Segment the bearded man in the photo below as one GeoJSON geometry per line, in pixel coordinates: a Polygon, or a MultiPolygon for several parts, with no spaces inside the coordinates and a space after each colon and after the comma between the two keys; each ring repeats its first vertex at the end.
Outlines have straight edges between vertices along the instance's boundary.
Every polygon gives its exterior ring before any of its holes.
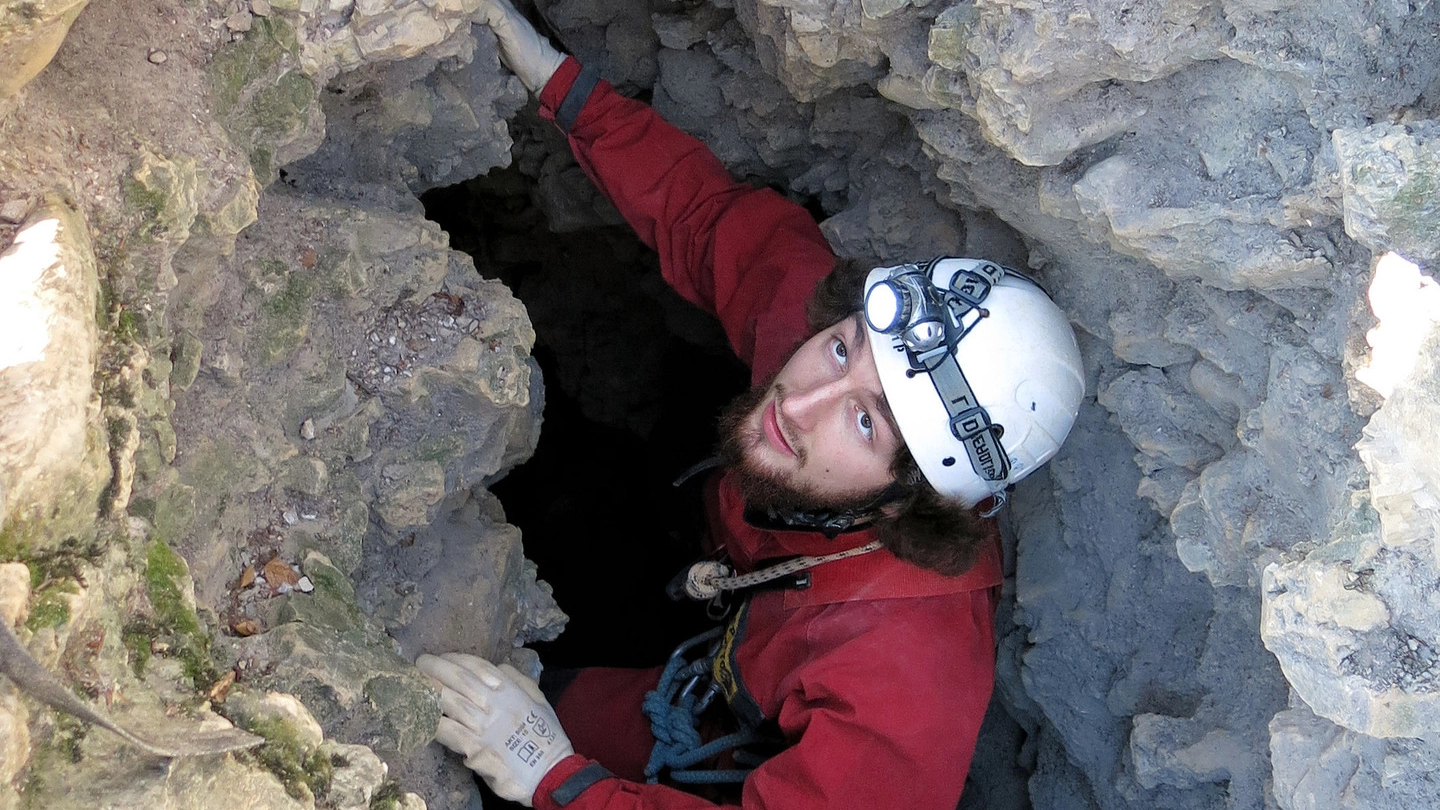
{"type": "Polygon", "coordinates": [[[840,808],[954,808],[960,797],[994,678],[994,613],[1002,576],[992,515],[1010,486],[1054,455],[1074,421],[1084,389],[1078,349],[1068,320],[1032,280],[986,260],[946,257],[876,269],[838,261],[807,211],[776,193],[737,183],[706,148],[548,44],[505,0],[486,0],[479,15],[498,36],[502,59],[540,99],[541,113],[565,132],[578,162],[645,242],[659,253],[663,276],[681,295],[719,318],[734,351],[752,369],[753,390],[730,407],[722,419],[722,467],[707,483],[706,515],[715,558],[693,566],[682,586],[690,596],[729,606],[727,623],[681,647],[666,665],[650,670],[591,668],[541,686],[512,668],[462,654],[424,655],[416,663],[440,686],[443,715],[437,737],[503,797],[539,808],[840,808]]]}

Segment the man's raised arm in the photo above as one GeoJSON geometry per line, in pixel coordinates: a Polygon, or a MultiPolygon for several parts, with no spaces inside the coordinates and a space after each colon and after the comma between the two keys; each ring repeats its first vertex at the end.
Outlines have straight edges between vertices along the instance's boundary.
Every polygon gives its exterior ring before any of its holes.
{"type": "Polygon", "coordinates": [[[532,90],[539,91],[541,114],[565,132],[579,164],[645,242],[659,253],[664,278],[684,297],[719,317],[737,354],[759,373],[776,368],[805,332],[804,304],[816,281],[830,271],[835,257],[806,210],[772,191],[738,183],[703,143],[673,127],[646,104],[622,96],[591,70],[560,54],[503,0],[488,0],[482,19],[489,20],[500,41],[502,58],[532,90]]]}

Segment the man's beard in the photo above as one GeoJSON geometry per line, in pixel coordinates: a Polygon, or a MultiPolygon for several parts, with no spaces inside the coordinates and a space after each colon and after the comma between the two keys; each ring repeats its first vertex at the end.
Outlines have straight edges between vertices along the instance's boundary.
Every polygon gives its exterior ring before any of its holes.
{"type": "MultiPolygon", "coordinates": [[[[767,398],[771,387],[762,385],[740,395],[723,409],[719,422],[719,452],[721,460],[730,471],[746,504],[759,509],[785,509],[806,512],[828,511],[832,512],[861,511],[874,507],[886,489],[882,487],[871,492],[850,496],[824,496],[810,488],[794,484],[774,472],[764,469],[750,454],[751,449],[767,441],[762,431],[747,427],[747,420],[767,398]]],[[[784,387],[775,386],[778,394],[777,403],[784,398],[784,387]]],[[[802,464],[805,458],[803,449],[796,453],[802,464]]]]}

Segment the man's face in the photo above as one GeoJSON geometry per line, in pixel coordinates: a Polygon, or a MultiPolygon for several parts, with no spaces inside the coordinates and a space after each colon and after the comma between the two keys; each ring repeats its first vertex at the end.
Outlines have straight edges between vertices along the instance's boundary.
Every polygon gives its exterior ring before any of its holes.
{"type": "Polygon", "coordinates": [[[891,464],[902,443],[883,392],[861,315],[857,314],[824,329],[801,345],[769,384],[751,391],[732,404],[722,419],[722,457],[739,475],[742,492],[750,503],[759,506],[785,506],[800,509],[843,509],[867,505],[893,480],[891,464]]]}

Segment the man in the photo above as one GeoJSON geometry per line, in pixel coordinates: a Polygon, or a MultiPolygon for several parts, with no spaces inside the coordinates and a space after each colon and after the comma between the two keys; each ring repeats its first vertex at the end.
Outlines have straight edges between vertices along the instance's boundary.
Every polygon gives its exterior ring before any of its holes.
{"type": "Polygon", "coordinates": [[[706,489],[711,541],[726,558],[693,568],[687,587],[697,599],[743,593],[724,631],[657,670],[583,669],[551,705],[537,684],[514,670],[465,655],[422,656],[417,664],[441,686],[443,716],[437,736],[501,796],[540,808],[699,808],[715,802],[656,781],[709,782],[713,765],[742,780],[737,802],[744,807],[953,808],[959,798],[993,682],[993,614],[1001,575],[993,527],[973,511],[983,501],[998,509],[1007,487],[1053,456],[1073,422],[1084,388],[1072,329],[1058,309],[1032,282],[988,262],[953,258],[891,268],[859,268],[837,261],[807,212],[775,193],[737,184],[707,149],[557,51],[503,0],[488,0],[479,15],[496,31],[504,61],[540,99],[541,113],[562,128],[583,168],[660,257],[663,276],[682,295],[717,316],[756,385],[722,419],[724,469],[706,489]],[[742,747],[731,752],[696,747],[732,730],[742,747]],[[715,695],[725,717],[700,710],[715,695]],[[757,752],[770,755],[750,771],[742,768],[757,752]]]}

